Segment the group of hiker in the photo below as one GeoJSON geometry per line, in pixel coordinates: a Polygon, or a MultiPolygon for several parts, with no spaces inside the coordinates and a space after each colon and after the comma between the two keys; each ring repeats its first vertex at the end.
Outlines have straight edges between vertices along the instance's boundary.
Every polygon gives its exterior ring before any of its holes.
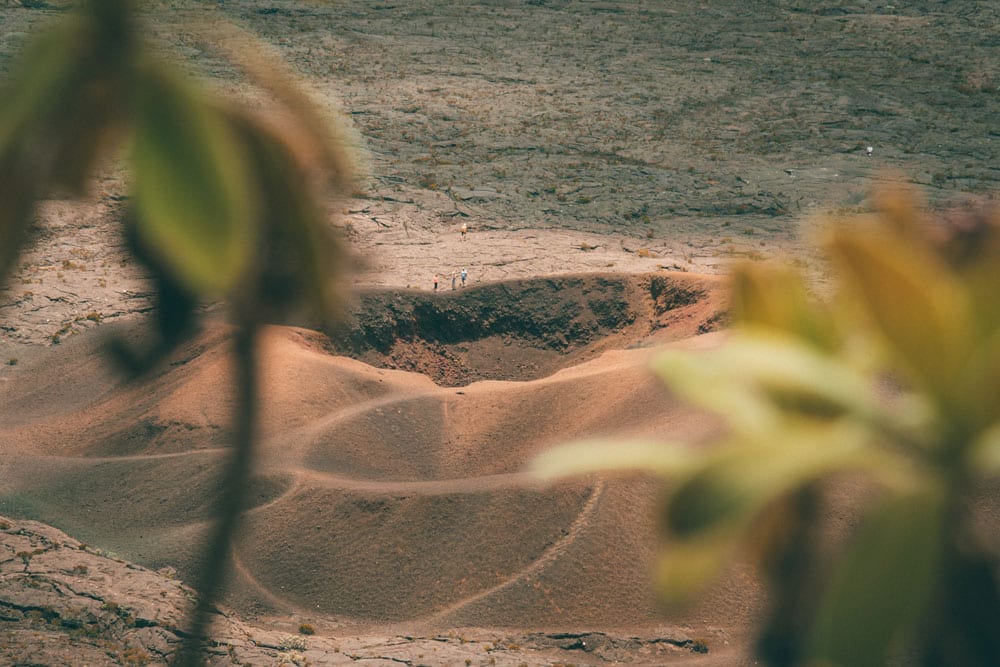
{"type": "MultiPolygon", "coordinates": [[[[452,271],[449,275],[451,282],[452,291],[457,288],[457,281],[460,279],[461,288],[465,288],[468,275],[466,268],[463,267],[460,271],[452,271]]],[[[433,287],[434,291],[438,291],[440,279],[440,274],[436,273],[433,276],[433,287]]]]}
{"type": "MultiPolygon", "coordinates": [[[[449,275],[451,282],[452,291],[457,288],[457,281],[460,279],[461,288],[465,288],[468,275],[466,268],[462,267],[460,271],[452,271],[449,275]]],[[[463,222],[460,228],[461,237],[462,241],[466,241],[468,229],[467,224],[463,222]]],[[[433,276],[433,291],[438,291],[440,280],[440,274],[436,272],[433,276]]]]}

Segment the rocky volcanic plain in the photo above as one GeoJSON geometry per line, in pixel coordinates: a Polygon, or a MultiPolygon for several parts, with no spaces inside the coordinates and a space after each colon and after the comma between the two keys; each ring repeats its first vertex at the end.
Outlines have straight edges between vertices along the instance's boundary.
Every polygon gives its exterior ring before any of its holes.
{"type": "MultiPolygon", "coordinates": [[[[363,155],[367,173],[350,200],[329,203],[330,219],[361,258],[348,277],[355,292],[348,324],[329,338],[303,327],[273,328],[265,340],[263,442],[229,596],[217,623],[211,664],[517,665],[752,664],[746,639],[763,602],[752,574],[737,568],[693,610],[671,617],[658,607],[649,587],[660,487],[649,480],[595,477],[542,488],[522,473],[529,458],[566,439],[596,436],[703,440],[719,430],[718,422],[679,404],[646,369],[658,344],[710,345],[725,322],[724,271],[734,261],[788,256],[824,279],[810,247],[824,214],[864,211],[873,185],[892,178],[915,184],[934,207],[995,199],[1000,168],[1000,8],[989,0],[884,2],[877,0],[672,1],[552,0],[202,3],[185,0],[148,2],[150,27],[181,63],[248,105],[261,95],[215,47],[215,31],[228,22],[287,63],[325,108],[345,114],[363,155]],[[464,267],[469,273],[465,289],[450,277],[464,267]]],[[[115,165],[97,177],[86,201],[43,201],[35,241],[0,300],[0,516],[0,662],[27,665],[160,665],[175,647],[228,444],[228,327],[215,320],[168,366],[140,384],[128,384],[107,365],[106,335],[135,335],[151,305],[149,284],[126,256],[116,226],[129,193],[115,165]]],[[[65,1],[0,1],[0,75],[6,75],[31,32],[65,12],[65,1]]]]}

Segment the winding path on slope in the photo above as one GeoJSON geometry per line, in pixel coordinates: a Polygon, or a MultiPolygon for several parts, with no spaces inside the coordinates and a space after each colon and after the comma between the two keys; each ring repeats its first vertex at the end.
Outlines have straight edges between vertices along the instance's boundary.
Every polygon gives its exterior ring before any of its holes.
{"type": "MultiPolygon", "coordinates": [[[[260,512],[281,503],[284,498],[293,496],[310,482],[322,481],[336,488],[355,491],[396,493],[403,492],[417,492],[425,495],[485,492],[520,484],[535,486],[539,483],[524,473],[464,479],[421,482],[384,482],[353,480],[341,476],[315,473],[310,471],[300,471],[300,477],[280,496],[263,505],[248,510],[248,514],[260,512]]],[[[548,547],[536,558],[503,581],[469,596],[454,601],[446,607],[413,621],[436,626],[468,606],[502,592],[518,583],[528,581],[554,563],[575,544],[590,526],[605,489],[605,481],[598,479],[593,485],[581,508],[563,536],[548,547]]],[[[313,611],[295,603],[261,583],[240,557],[239,550],[235,549],[233,557],[237,571],[271,601],[298,611],[313,611]]]]}
{"type": "Polygon", "coordinates": [[[605,488],[604,480],[598,480],[591,488],[591,492],[564,536],[556,541],[533,561],[503,581],[489,588],[457,601],[445,608],[418,620],[418,622],[433,624],[444,622],[452,615],[473,604],[486,599],[505,590],[518,583],[526,581],[557,561],[580,537],[590,525],[605,488]]]}

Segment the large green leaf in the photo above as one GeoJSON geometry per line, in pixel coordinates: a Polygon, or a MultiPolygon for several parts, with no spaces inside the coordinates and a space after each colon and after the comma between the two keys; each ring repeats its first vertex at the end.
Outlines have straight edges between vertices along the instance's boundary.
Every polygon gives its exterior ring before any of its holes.
{"type": "Polygon", "coordinates": [[[116,68],[121,54],[106,52],[116,46],[102,36],[103,22],[89,12],[93,5],[85,10],[70,12],[36,37],[21,56],[10,80],[6,81],[0,94],[0,167],[5,177],[0,185],[0,281],[6,275],[18,255],[30,221],[34,198],[44,195],[51,186],[67,186],[75,195],[81,192],[100,145],[121,111],[113,99],[118,93],[118,82],[111,83],[107,70],[116,68]],[[113,67],[101,67],[102,63],[113,63],[113,67]]]}
{"type": "Polygon", "coordinates": [[[1000,421],[998,421],[987,429],[970,445],[969,462],[974,467],[976,472],[985,476],[996,476],[1000,471],[1000,421]]]}
{"type": "Polygon", "coordinates": [[[124,73],[130,61],[130,35],[123,35],[124,17],[106,20],[108,2],[91,3],[62,17],[58,22],[38,36],[26,49],[0,99],[0,153],[9,150],[16,142],[28,148],[25,158],[34,163],[30,168],[39,182],[35,183],[36,193],[44,193],[54,186],[75,195],[81,195],[100,150],[124,119],[124,110],[121,102],[126,84],[124,73]]]}
{"type": "Polygon", "coordinates": [[[811,641],[811,653],[820,663],[848,667],[880,667],[886,664],[891,651],[905,641],[912,626],[926,611],[938,581],[945,534],[944,498],[931,487],[920,493],[893,497],[868,515],[858,537],[830,583],[822,603],[811,641]]]}
{"type": "Polygon", "coordinates": [[[953,388],[957,372],[969,354],[972,341],[971,314],[967,294],[952,272],[936,257],[920,244],[900,235],[840,231],[832,236],[830,252],[842,270],[842,275],[869,319],[883,335],[897,359],[925,389],[937,395],[945,395],[953,388]]]}
{"type": "Polygon", "coordinates": [[[146,62],[140,68],[135,87],[135,122],[133,148],[134,190],[137,231],[150,249],[159,254],[181,282],[196,293],[217,298],[232,289],[243,276],[256,241],[257,225],[254,196],[246,166],[246,154],[223,112],[208,101],[199,90],[176,73],[157,62],[146,62]]]}
{"type": "Polygon", "coordinates": [[[996,330],[988,337],[980,340],[979,344],[970,356],[959,374],[952,406],[953,418],[957,417],[961,422],[962,429],[967,433],[974,433],[992,425],[1000,415],[1000,330],[996,330]]]}
{"type": "Polygon", "coordinates": [[[262,196],[262,232],[264,239],[259,256],[260,268],[254,293],[248,296],[262,312],[270,313],[269,317],[280,320],[296,309],[304,310],[308,316],[320,318],[322,324],[328,324],[337,304],[334,295],[334,281],[342,270],[342,250],[327,227],[317,193],[309,184],[316,177],[297,159],[293,148],[277,127],[270,127],[247,117],[233,116],[233,120],[249,150],[262,196]]]}
{"type": "Polygon", "coordinates": [[[984,213],[978,218],[974,220],[964,242],[968,246],[964,257],[952,259],[972,297],[974,305],[973,310],[981,335],[992,336],[1000,327],[1000,299],[995,298],[1000,289],[1000,210],[993,210],[991,217],[984,213]]]}
{"type": "Polygon", "coordinates": [[[780,418],[780,413],[752,384],[743,373],[735,372],[729,362],[732,355],[729,346],[731,339],[723,343],[722,347],[696,352],[679,349],[668,349],[657,355],[652,366],[670,389],[684,399],[727,418],[736,430],[754,432],[770,430],[780,418]]]}
{"type": "Polygon", "coordinates": [[[279,105],[294,121],[284,125],[285,140],[313,176],[324,176],[327,184],[340,195],[344,195],[358,174],[361,141],[342,113],[330,113],[324,108],[331,102],[328,94],[323,100],[310,92],[310,84],[286,66],[275,48],[251,33],[228,26],[214,28],[215,44],[279,105]]]}
{"type": "Polygon", "coordinates": [[[663,545],[657,562],[656,581],[658,591],[662,600],[669,605],[682,605],[715,579],[730,560],[736,551],[738,534],[731,531],[717,531],[689,539],[671,541],[663,545]]]}
{"type": "Polygon", "coordinates": [[[77,196],[84,194],[88,180],[96,163],[112,146],[112,142],[123,133],[126,112],[123,102],[123,81],[109,77],[97,76],[88,81],[82,81],[64,111],[53,119],[50,140],[54,145],[55,159],[49,168],[51,185],[77,196]]]}

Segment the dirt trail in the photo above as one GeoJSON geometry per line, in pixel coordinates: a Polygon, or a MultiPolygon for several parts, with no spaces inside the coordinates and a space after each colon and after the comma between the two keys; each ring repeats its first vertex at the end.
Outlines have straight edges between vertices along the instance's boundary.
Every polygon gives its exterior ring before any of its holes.
{"type": "Polygon", "coordinates": [[[601,498],[605,488],[605,483],[599,479],[594,484],[590,493],[575,519],[564,532],[563,536],[554,543],[535,560],[507,579],[487,589],[463,599],[457,600],[449,606],[424,619],[415,619],[416,624],[424,623],[436,627],[449,624],[449,620],[463,609],[475,604],[481,604],[493,596],[515,585],[529,580],[557,560],[571,548],[584,531],[589,527],[597,505],[601,498]]]}

